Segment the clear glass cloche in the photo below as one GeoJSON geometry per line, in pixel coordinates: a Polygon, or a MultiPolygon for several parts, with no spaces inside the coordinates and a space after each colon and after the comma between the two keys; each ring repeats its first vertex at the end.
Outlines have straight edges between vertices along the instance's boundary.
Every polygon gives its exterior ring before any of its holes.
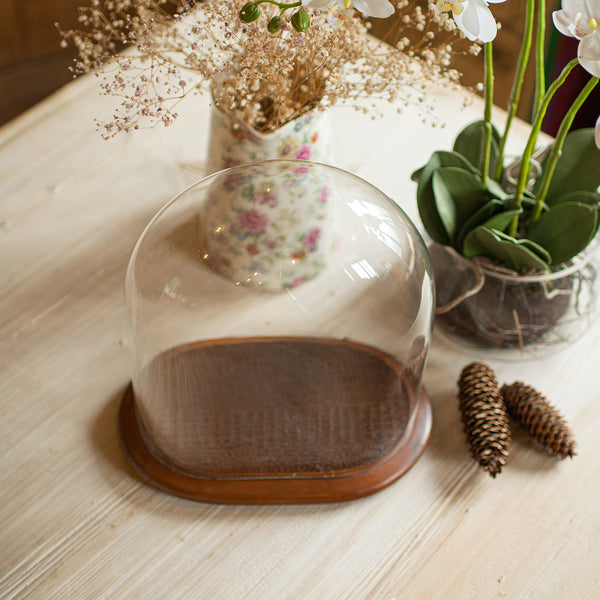
{"type": "Polygon", "coordinates": [[[154,484],[177,495],[204,501],[235,503],[329,502],[356,498],[377,491],[398,478],[417,460],[426,444],[431,424],[430,406],[421,381],[433,325],[434,289],[429,255],[417,230],[398,205],[369,183],[345,171],[315,163],[279,160],[247,164],[213,174],[179,194],[154,217],[135,246],[126,277],[126,302],[130,341],[135,361],[132,383],[122,402],[119,428],[125,451],[142,474],[154,484]]]}

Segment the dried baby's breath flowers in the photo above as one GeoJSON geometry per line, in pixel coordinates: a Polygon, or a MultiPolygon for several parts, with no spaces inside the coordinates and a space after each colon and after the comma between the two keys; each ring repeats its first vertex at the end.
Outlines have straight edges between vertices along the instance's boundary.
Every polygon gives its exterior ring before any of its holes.
{"type": "Polygon", "coordinates": [[[170,125],[177,116],[177,104],[190,92],[211,89],[215,105],[262,132],[273,131],[307,111],[326,108],[340,102],[360,105],[362,110],[370,110],[360,101],[381,99],[393,102],[422,104],[424,114],[428,111],[424,88],[429,81],[457,83],[459,74],[449,65],[453,43],[460,38],[452,20],[430,9],[426,15],[418,4],[404,0],[397,1],[393,39],[382,45],[368,35],[369,23],[358,17],[348,17],[347,11],[303,9],[310,14],[310,27],[301,33],[284,20],[274,34],[266,26],[277,14],[277,7],[269,4],[262,7],[260,18],[245,24],[239,16],[242,3],[232,0],[94,0],[90,6],[80,9],[81,30],[62,31],[64,43],[72,42],[80,52],[73,69],[76,75],[93,71],[100,79],[103,93],[122,99],[110,122],[99,123],[104,137],[159,123],[170,125]]]}

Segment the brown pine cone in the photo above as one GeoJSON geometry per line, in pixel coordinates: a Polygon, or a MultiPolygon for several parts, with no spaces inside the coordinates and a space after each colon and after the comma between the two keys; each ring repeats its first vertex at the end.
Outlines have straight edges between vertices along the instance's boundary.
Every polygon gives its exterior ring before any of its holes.
{"type": "Polygon", "coordinates": [[[471,448],[472,455],[487,472],[493,477],[497,475],[505,464],[511,441],[509,418],[499,389],[497,380],[491,368],[482,363],[472,363],[463,369],[458,383],[459,389],[459,401],[465,433],[471,448]]]}
{"type": "Polygon", "coordinates": [[[573,457],[575,453],[575,441],[566,421],[558,411],[542,394],[532,387],[521,382],[516,382],[510,385],[504,385],[501,391],[510,416],[523,426],[529,434],[533,436],[541,445],[551,453],[560,458],[573,457]]]}

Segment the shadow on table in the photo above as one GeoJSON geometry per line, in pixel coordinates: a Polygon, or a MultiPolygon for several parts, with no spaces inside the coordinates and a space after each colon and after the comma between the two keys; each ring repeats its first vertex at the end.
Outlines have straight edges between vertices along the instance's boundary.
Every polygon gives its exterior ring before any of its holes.
{"type": "Polygon", "coordinates": [[[105,472],[110,472],[110,481],[116,483],[121,480],[124,474],[132,478],[142,481],[124,454],[118,437],[118,418],[119,406],[127,385],[124,385],[104,406],[97,415],[91,430],[91,437],[93,444],[109,467],[105,472]],[[116,472],[119,477],[112,477],[116,472]]]}

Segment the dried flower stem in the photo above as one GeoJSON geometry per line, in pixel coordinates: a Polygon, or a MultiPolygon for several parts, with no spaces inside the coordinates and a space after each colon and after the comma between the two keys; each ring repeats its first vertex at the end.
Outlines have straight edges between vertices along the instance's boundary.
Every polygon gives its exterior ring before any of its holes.
{"type": "Polygon", "coordinates": [[[311,27],[301,34],[284,22],[277,34],[269,33],[261,21],[272,17],[290,5],[266,0],[257,21],[243,24],[238,17],[240,0],[92,0],[91,6],[80,10],[82,29],[62,32],[65,41],[71,41],[80,51],[74,66],[74,74],[93,72],[99,76],[103,93],[120,98],[121,103],[108,122],[99,124],[105,137],[160,123],[169,126],[177,116],[175,106],[190,93],[211,89],[215,104],[259,131],[272,131],[309,110],[326,108],[341,101],[359,106],[365,98],[373,104],[375,99],[419,105],[424,114],[434,114],[421,87],[424,81],[457,85],[458,73],[450,67],[451,42],[460,39],[450,19],[438,17],[426,18],[419,6],[404,0],[397,0],[400,43],[390,46],[374,43],[367,34],[369,25],[359,18],[346,19],[339,28],[329,24],[326,13],[310,9],[311,27]],[[131,49],[122,55],[124,45],[131,49]]]}

